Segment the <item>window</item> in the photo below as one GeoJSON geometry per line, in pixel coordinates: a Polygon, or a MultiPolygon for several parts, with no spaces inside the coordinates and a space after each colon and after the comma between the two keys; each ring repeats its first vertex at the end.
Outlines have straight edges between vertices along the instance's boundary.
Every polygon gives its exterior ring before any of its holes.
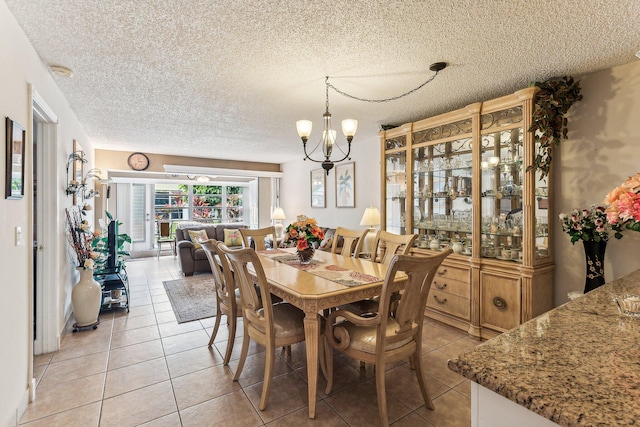
{"type": "Polygon", "coordinates": [[[214,185],[191,185],[157,184],[155,194],[155,220],[190,220],[214,223],[243,222],[248,223],[245,219],[243,196],[246,189],[242,186],[214,185]]]}

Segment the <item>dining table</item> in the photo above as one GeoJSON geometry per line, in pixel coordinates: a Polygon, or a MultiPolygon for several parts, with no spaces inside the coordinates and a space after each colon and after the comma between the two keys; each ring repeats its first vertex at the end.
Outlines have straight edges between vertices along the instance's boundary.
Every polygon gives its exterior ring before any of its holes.
{"type": "MultiPolygon", "coordinates": [[[[315,418],[320,340],[321,336],[321,311],[379,295],[387,272],[387,265],[373,262],[368,259],[345,256],[328,252],[317,250],[310,264],[303,264],[297,259],[295,248],[287,248],[262,251],[257,251],[268,282],[270,286],[270,292],[305,312],[304,324],[307,365],[309,418],[315,418]]],[[[402,289],[407,277],[404,273],[398,273],[392,285],[394,291],[402,289]]],[[[255,274],[253,267],[249,266],[249,271],[255,274]]]]}

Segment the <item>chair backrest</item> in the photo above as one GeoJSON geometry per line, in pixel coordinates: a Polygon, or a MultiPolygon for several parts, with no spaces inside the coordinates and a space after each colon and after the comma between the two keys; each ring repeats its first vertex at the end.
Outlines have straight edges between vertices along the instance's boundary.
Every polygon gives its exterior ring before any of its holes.
{"type": "Polygon", "coordinates": [[[338,253],[345,256],[351,256],[358,257],[361,251],[365,236],[369,230],[358,231],[341,227],[337,227],[333,237],[333,240],[331,250],[332,253],[338,253]],[[339,239],[342,238],[343,244],[341,248],[338,247],[339,239]]]}
{"type": "Polygon", "coordinates": [[[158,237],[163,238],[167,238],[171,236],[171,222],[165,221],[160,221],[158,224],[158,237]]]}
{"type": "Polygon", "coordinates": [[[452,252],[451,248],[431,256],[420,256],[394,255],[390,263],[381,292],[379,313],[386,313],[381,317],[378,331],[377,342],[379,346],[382,342],[388,345],[414,337],[417,333],[421,333],[425,307],[432,281],[440,264],[452,252]],[[391,313],[393,289],[392,285],[397,272],[407,273],[408,279],[398,302],[393,304],[393,317],[399,323],[399,328],[387,332],[387,322],[391,313]]]}
{"type": "Polygon", "coordinates": [[[236,309],[235,288],[234,278],[226,256],[219,251],[218,246],[219,242],[212,239],[200,242],[200,243],[208,259],[214,280],[217,296],[222,303],[232,309],[234,314],[236,309]]]}
{"type": "Polygon", "coordinates": [[[394,234],[380,229],[376,235],[374,246],[374,250],[372,254],[372,261],[375,262],[389,265],[394,255],[408,255],[417,237],[417,234],[400,235],[394,234]]]}
{"type": "Polygon", "coordinates": [[[267,250],[266,243],[266,239],[270,234],[273,243],[271,244],[275,245],[276,239],[276,232],[274,226],[270,226],[263,228],[257,229],[253,229],[241,228],[240,231],[243,241],[243,246],[246,248],[252,247],[249,237],[253,243],[253,248],[257,251],[267,250]]]}
{"type": "Polygon", "coordinates": [[[270,302],[270,287],[267,281],[262,265],[258,256],[254,250],[250,248],[231,249],[222,243],[218,243],[218,250],[227,256],[233,270],[236,283],[240,290],[241,298],[242,310],[244,321],[248,327],[257,329],[262,333],[273,336],[273,310],[272,305],[268,303],[263,305],[253,284],[257,284],[260,290],[260,294],[270,302]],[[249,272],[247,267],[250,262],[255,272],[255,277],[249,272]],[[261,317],[257,312],[263,307],[263,314],[261,317]]]}

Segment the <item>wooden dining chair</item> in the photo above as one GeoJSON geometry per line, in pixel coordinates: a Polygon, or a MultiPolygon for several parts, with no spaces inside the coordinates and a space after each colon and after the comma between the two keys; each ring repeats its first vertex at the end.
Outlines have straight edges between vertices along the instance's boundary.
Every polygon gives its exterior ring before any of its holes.
{"type": "Polygon", "coordinates": [[[267,249],[267,243],[269,236],[271,236],[272,242],[271,247],[275,247],[276,243],[276,232],[274,226],[270,226],[258,229],[241,228],[240,231],[243,241],[243,246],[247,248],[251,247],[257,251],[262,251],[267,249]]]}
{"type": "Polygon", "coordinates": [[[364,240],[368,230],[358,231],[341,227],[337,227],[333,237],[331,252],[346,256],[358,257],[361,251],[364,240]],[[341,239],[342,241],[342,247],[337,247],[341,239]]]}
{"type": "Polygon", "coordinates": [[[435,255],[425,257],[421,256],[394,255],[390,262],[382,289],[377,312],[371,317],[363,317],[347,310],[339,310],[330,314],[326,321],[325,334],[325,360],[327,372],[327,384],[325,393],[330,395],[333,384],[333,350],[335,349],[357,360],[375,364],[375,371],[379,413],[382,425],[389,426],[385,390],[385,364],[399,361],[409,357],[412,363],[425,404],[430,409],[434,408],[427,388],[421,354],[422,350],[422,332],[425,308],[431,283],[438,267],[441,263],[453,250],[449,249],[435,255]],[[408,277],[402,294],[393,313],[391,309],[394,280],[397,272],[405,272],[408,277]]]}
{"type": "Polygon", "coordinates": [[[399,235],[382,230],[379,230],[376,235],[373,246],[372,261],[384,264],[389,264],[394,255],[408,255],[418,236],[415,234],[399,235]]]}
{"type": "Polygon", "coordinates": [[[240,291],[235,287],[234,277],[228,262],[226,255],[220,252],[217,246],[219,242],[215,240],[207,240],[201,242],[202,247],[209,261],[214,280],[216,295],[216,317],[214,326],[208,346],[211,347],[217,334],[220,324],[222,315],[227,315],[228,337],[227,345],[224,357],[223,365],[227,365],[229,361],[233,348],[236,333],[237,317],[242,315],[240,296],[240,291]]]}
{"type": "Polygon", "coordinates": [[[237,284],[240,289],[244,331],[242,347],[239,363],[233,379],[238,381],[246,360],[250,339],[266,347],[266,356],[263,386],[259,409],[263,410],[267,407],[270,387],[271,388],[276,347],[288,346],[305,340],[304,326],[303,321],[305,316],[303,311],[286,302],[274,304],[263,304],[256,291],[254,283],[259,287],[261,295],[270,295],[270,289],[260,260],[254,249],[249,248],[237,249],[230,249],[222,243],[218,243],[219,251],[227,256],[231,264],[237,284]],[[252,264],[255,272],[255,276],[248,271],[247,264],[252,264]]]}

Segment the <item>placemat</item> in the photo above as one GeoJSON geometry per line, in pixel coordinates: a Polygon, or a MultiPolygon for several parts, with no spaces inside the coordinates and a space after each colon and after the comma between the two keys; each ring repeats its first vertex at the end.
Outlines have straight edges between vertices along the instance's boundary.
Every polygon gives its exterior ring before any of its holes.
{"type": "Polygon", "coordinates": [[[362,273],[344,268],[318,260],[312,259],[310,264],[301,264],[298,256],[282,250],[276,249],[274,250],[258,251],[259,254],[281,263],[283,263],[326,279],[349,287],[382,281],[383,280],[375,276],[362,273]]]}

